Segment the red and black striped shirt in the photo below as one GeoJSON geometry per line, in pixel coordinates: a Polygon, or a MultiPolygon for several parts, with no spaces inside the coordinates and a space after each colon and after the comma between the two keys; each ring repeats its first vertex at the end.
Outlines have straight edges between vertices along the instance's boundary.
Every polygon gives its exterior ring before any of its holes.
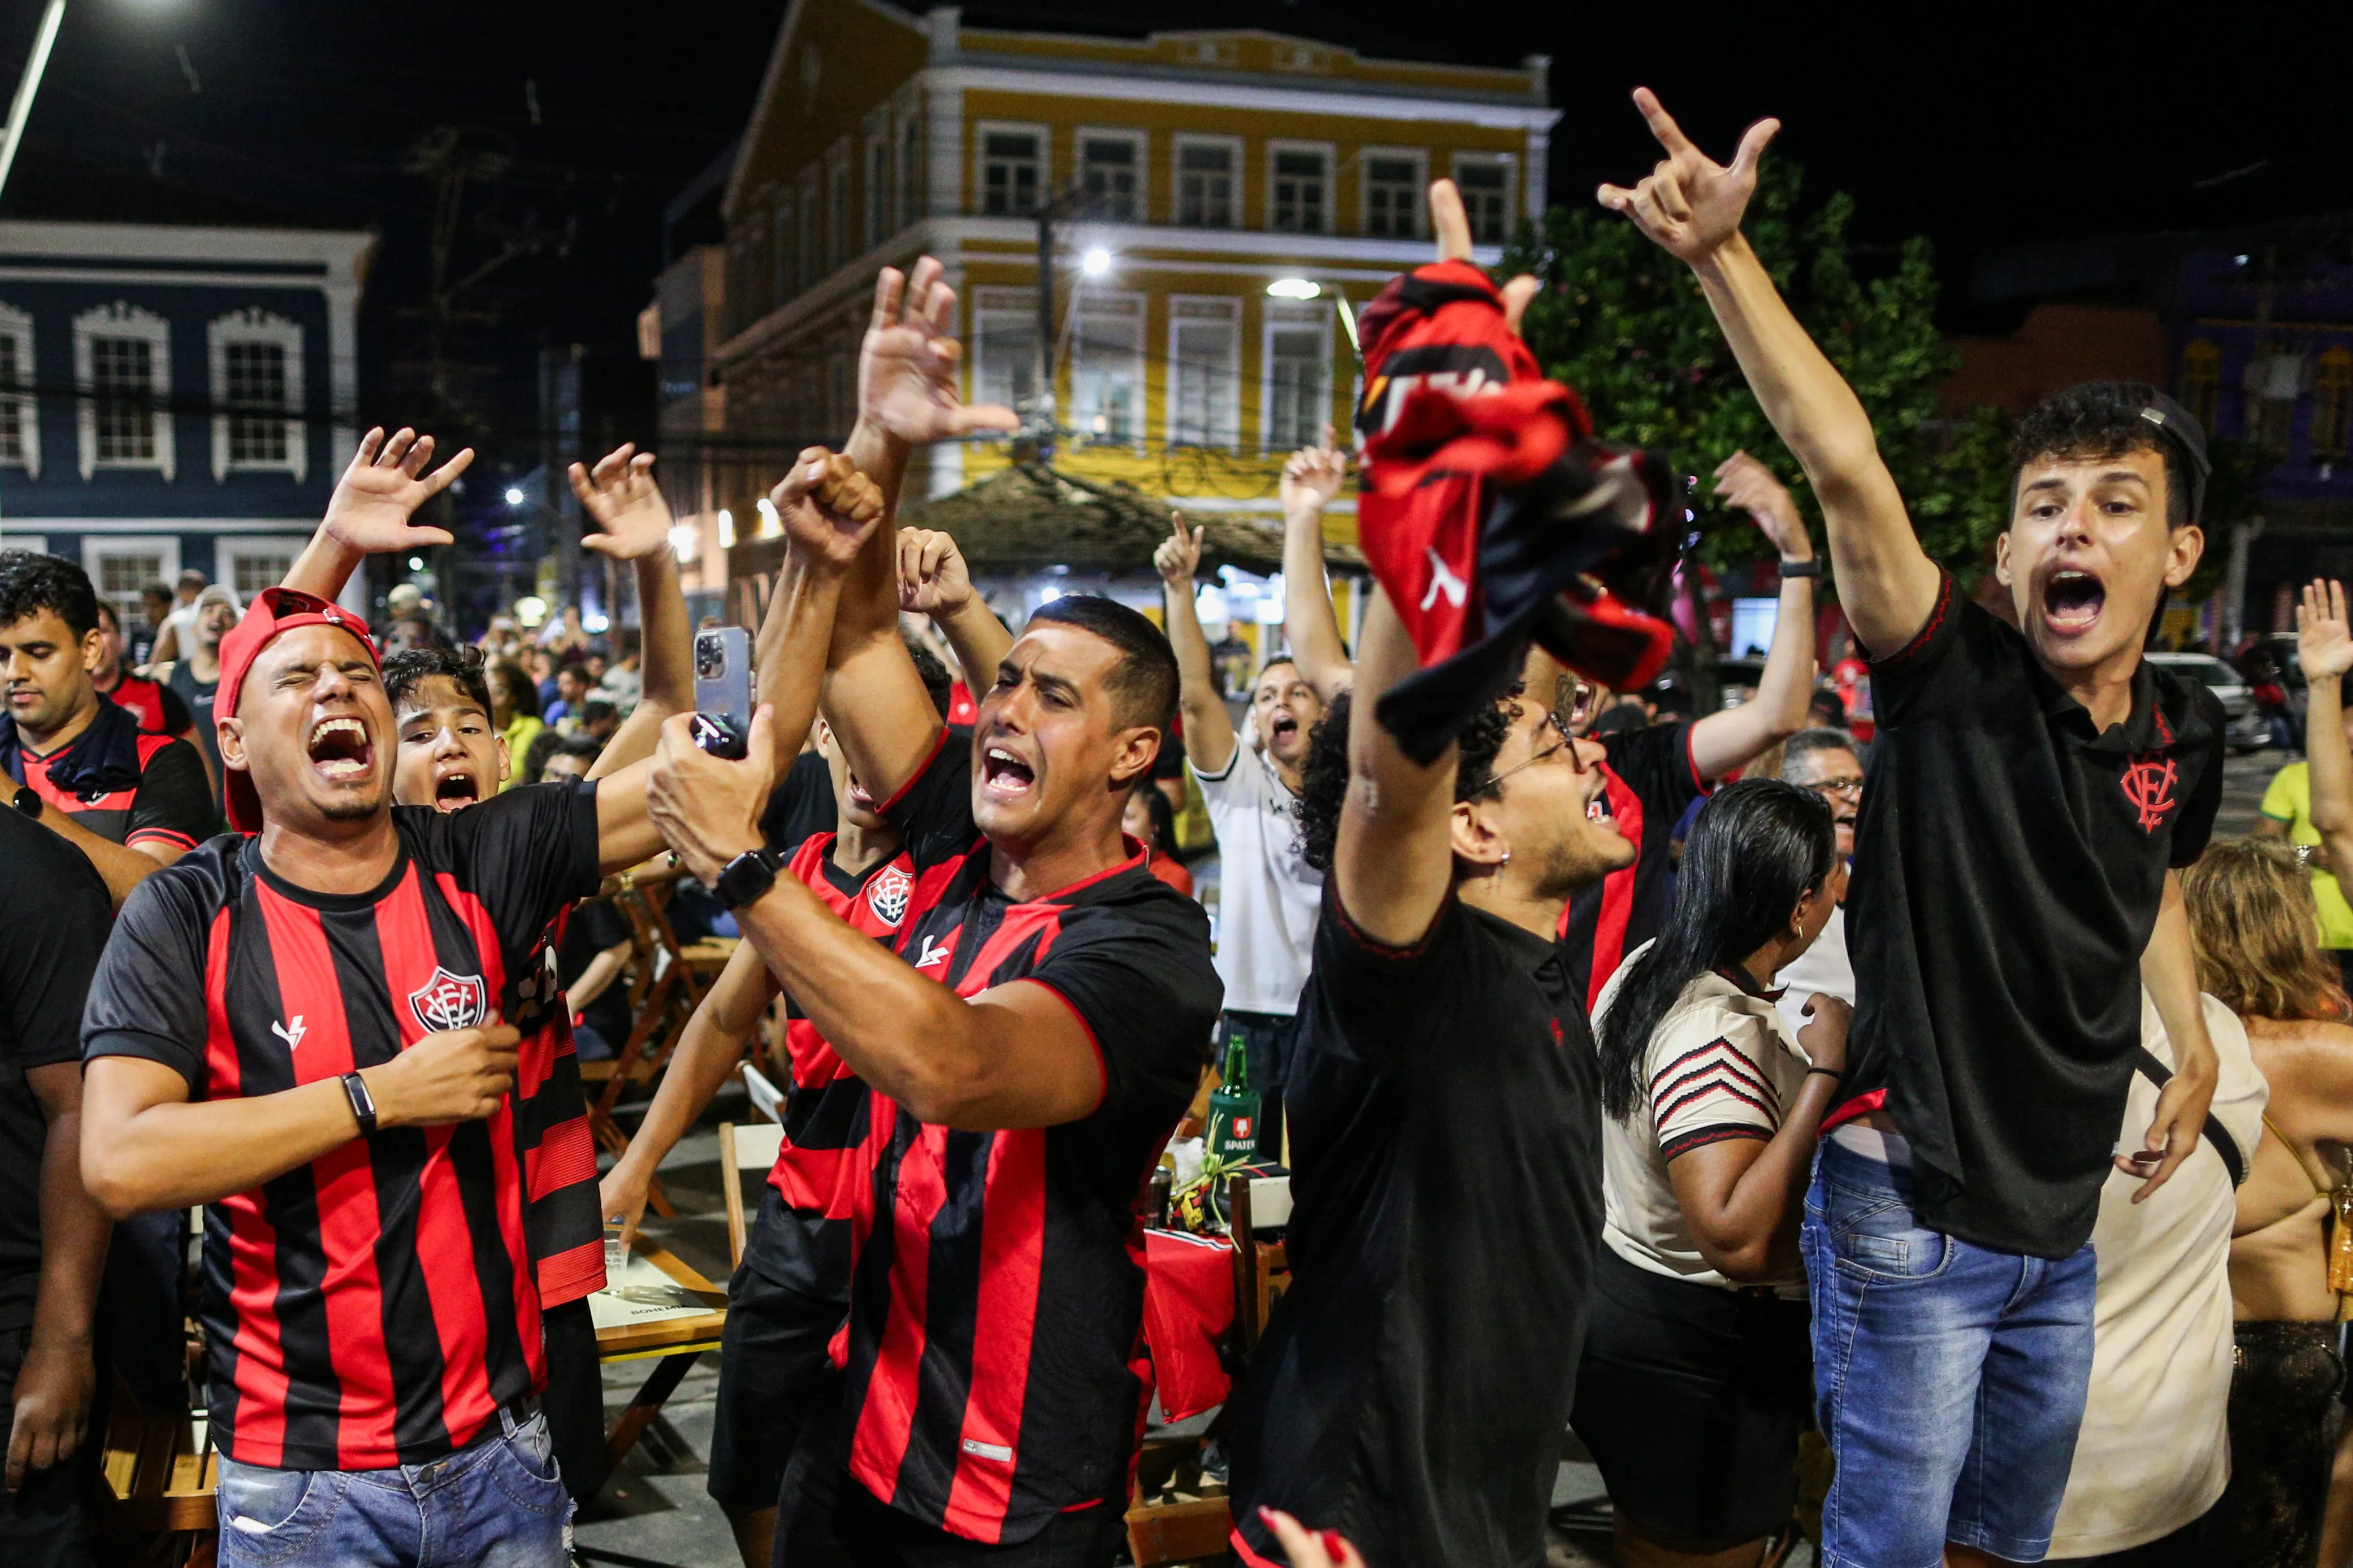
{"type": "Polygon", "coordinates": [[[991,881],[992,847],[971,817],[970,741],[944,738],[941,751],[887,811],[902,830],[916,881],[896,950],[921,973],[967,996],[1022,979],[1046,986],[1070,1006],[1097,1045],[1103,1098],[1089,1116],[1052,1128],[977,1133],[920,1122],[880,1092],[870,1094],[866,1167],[854,1210],[850,1314],[842,1338],[849,1474],[876,1497],[914,1520],[980,1542],[1021,1542],[1068,1510],[1102,1504],[1120,1492],[1143,1411],[1139,1343],[1144,1279],[1138,1199],[1152,1167],[1197,1088],[1221,1000],[1204,911],[1145,871],[1141,848],[1118,867],[1042,897],[1017,902],[991,881]]]}
{"type": "Polygon", "coordinates": [[[517,988],[517,1005],[510,1019],[521,1030],[514,1104],[515,1126],[523,1155],[526,1182],[526,1231],[543,1308],[560,1305],[591,1295],[607,1284],[598,1197],[596,1152],[569,1013],[561,984],[556,956],[575,905],[566,905],[551,921],[517,988]]]}
{"type": "Polygon", "coordinates": [[[185,701],[171,689],[156,681],[124,672],[112,689],[100,692],[131,714],[143,733],[165,736],[183,736],[190,731],[195,721],[185,701]]]}
{"type": "MultiPolygon", "coordinates": [[[[242,1463],[272,1468],[352,1469],[427,1462],[470,1442],[505,1405],[544,1383],[544,1352],[524,1213],[529,1151],[520,1094],[485,1122],[381,1131],[206,1209],[202,1312],[210,1349],[210,1415],[223,1451],[242,1463]]],[[[85,1056],[130,1055],[174,1067],[200,1100],[266,1095],[385,1061],[430,1033],[521,1016],[522,990],[554,912],[597,886],[594,786],[556,784],[515,789],[457,814],[393,807],[403,854],[383,884],[362,895],[321,895],[291,885],[262,865],[259,840],[222,837],[144,880],[126,903],[101,962],[84,1018],[85,1056]]]]}
{"type": "Polygon", "coordinates": [[[185,851],[221,830],[220,812],[199,754],[187,742],[142,731],[134,740],[140,773],[132,787],[88,795],[72,794],[50,779],[49,767],[66,749],[61,747],[43,756],[27,750],[19,752],[22,782],[43,798],[46,809],[66,813],[79,826],[100,837],[132,847],[153,841],[185,851]]]}
{"type": "MultiPolygon", "coordinates": [[[[785,1135],[767,1181],[785,1206],[786,1224],[757,1226],[746,1245],[745,1258],[767,1279],[819,1300],[847,1301],[851,1217],[865,1170],[860,1156],[869,1121],[866,1087],[787,995],[786,1042],[792,1079],[784,1113],[785,1135]]],[[[839,834],[829,830],[807,837],[794,853],[787,868],[855,930],[889,942],[905,921],[914,884],[912,864],[904,851],[856,875],[843,871],[831,859],[839,834]]]]}

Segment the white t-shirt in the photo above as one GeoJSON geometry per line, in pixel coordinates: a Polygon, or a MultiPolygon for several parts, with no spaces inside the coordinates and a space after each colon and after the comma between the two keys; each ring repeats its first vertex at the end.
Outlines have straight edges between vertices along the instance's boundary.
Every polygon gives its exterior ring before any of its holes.
{"type": "MultiPolygon", "coordinates": [[[[2139,1205],[2130,1202],[2138,1180],[2112,1170],[2103,1191],[2092,1241],[2098,1263],[2094,1356],[2086,1409],[2049,1553],[2052,1559],[2086,1557],[2127,1550],[2159,1539],[2200,1518],[2220,1499],[2229,1477],[2227,1408],[2233,1356],[2233,1313],[2227,1268],[2236,1200],[2227,1168],[2209,1140],[2204,1139],[2164,1186],[2139,1205]]],[[[2211,1112],[2238,1143],[2244,1169],[2259,1141],[2269,1089],[2252,1058],[2243,1025],[2211,994],[2202,998],[2207,1028],[2221,1063],[2211,1112]]],[[[2119,1140],[2138,1148],[2152,1120],[2159,1091],[2144,1075],[2134,1074],[2119,1140]]],[[[2173,1050],[2147,992],[2143,992],[2142,1043],[2170,1067],[2173,1050]]]]}
{"type": "MultiPolygon", "coordinates": [[[[1690,1233],[1667,1171],[1671,1158],[1704,1145],[1734,1138],[1770,1139],[1804,1083],[1809,1063],[1772,1001],[1713,973],[1693,978],[1654,1031],[1643,1063],[1644,1098],[1631,1119],[1603,1121],[1605,1216],[1604,1241],[1620,1257],[1641,1268],[1695,1284],[1729,1288],[1735,1284],[1707,1263],[1690,1233]]],[[[1628,954],[1603,991],[1593,1014],[1596,1037],[1631,966],[1653,943],[1646,942],[1628,954]]],[[[1794,1268],[1787,1277],[1771,1282],[1778,1295],[1801,1301],[1807,1295],[1802,1269],[1794,1268]]]]}
{"type": "Polygon", "coordinates": [[[1802,1010],[1810,995],[1830,994],[1852,1005],[1856,997],[1855,976],[1847,946],[1843,906],[1835,909],[1813,944],[1782,970],[1778,979],[1783,993],[1778,1007],[1793,1037],[1810,1021],[1802,1010]]]}
{"type": "Polygon", "coordinates": [[[1314,935],[1320,911],[1323,877],[1301,859],[1293,795],[1264,759],[1238,734],[1231,761],[1214,776],[1194,768],[1219,845],[1219,936],[1213,962],[1224,984],[1226,1010],[1293,1016],[1311,966],[1314,935]]]}

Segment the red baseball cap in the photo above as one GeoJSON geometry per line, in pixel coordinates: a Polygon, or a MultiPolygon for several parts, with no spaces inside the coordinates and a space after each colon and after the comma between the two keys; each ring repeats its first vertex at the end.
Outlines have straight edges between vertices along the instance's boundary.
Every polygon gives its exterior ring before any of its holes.
{"type": "MultiPolygon", "coordinates": [[[[215,716],[235,715],[243,681],[253,661],[280,633],[312,625],[334,626],[350,633],[380,668],[380,657],[364,621],[353,613],[321,597],[279,585],[262,590],[247,607],[240,622],[223,637],[218,651],[220,668],[214,708],[215,716]]],[[[225,792],[230,825],[242,833],[257,833],[263,826],[259,802],[248,773],[224,768],[225,792]]]]}

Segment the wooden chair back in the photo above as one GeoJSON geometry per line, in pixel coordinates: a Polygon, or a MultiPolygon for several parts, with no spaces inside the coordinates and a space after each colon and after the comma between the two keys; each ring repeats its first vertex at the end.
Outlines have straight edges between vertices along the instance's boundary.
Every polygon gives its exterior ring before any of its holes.
{"type": "Polygon", "coordinates": [[[722,1122],[717,1132],[732,1265],[741,1265],[748,1234],[748,1222],[742,1176],[747,1171],[764,1175],[774,1166],[782,1144],[784,1130],[780,1123],[765,1122],[743,1124],[722,1122]]]}

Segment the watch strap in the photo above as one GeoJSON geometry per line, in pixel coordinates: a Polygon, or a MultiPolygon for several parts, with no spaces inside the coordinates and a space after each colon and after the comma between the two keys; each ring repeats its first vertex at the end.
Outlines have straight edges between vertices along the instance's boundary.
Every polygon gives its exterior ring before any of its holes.
{"type": "Polygon", "coordinates": [[[756,901],[772,888],[784,860],[782,854],[765,847],[746,851],[728,862],[713,883],[712,891],[723,907],[732,912],[756,901]]]}
{"type": "Polygon", "coordinates": [[[1778,563],[1779,574],[1784,578],[1819,578],[1820,572],[1820,563],[1818,557],[1801,561],[1781,560],[1778,563]]]}
{"type": "Polygon", "coordinates": [[[373,1135],[377,1129],[378,1114],[371,1094],[360,1073],[353,1070],[342,1075],[341,1080],[363,1136],[373,1135]]]}

